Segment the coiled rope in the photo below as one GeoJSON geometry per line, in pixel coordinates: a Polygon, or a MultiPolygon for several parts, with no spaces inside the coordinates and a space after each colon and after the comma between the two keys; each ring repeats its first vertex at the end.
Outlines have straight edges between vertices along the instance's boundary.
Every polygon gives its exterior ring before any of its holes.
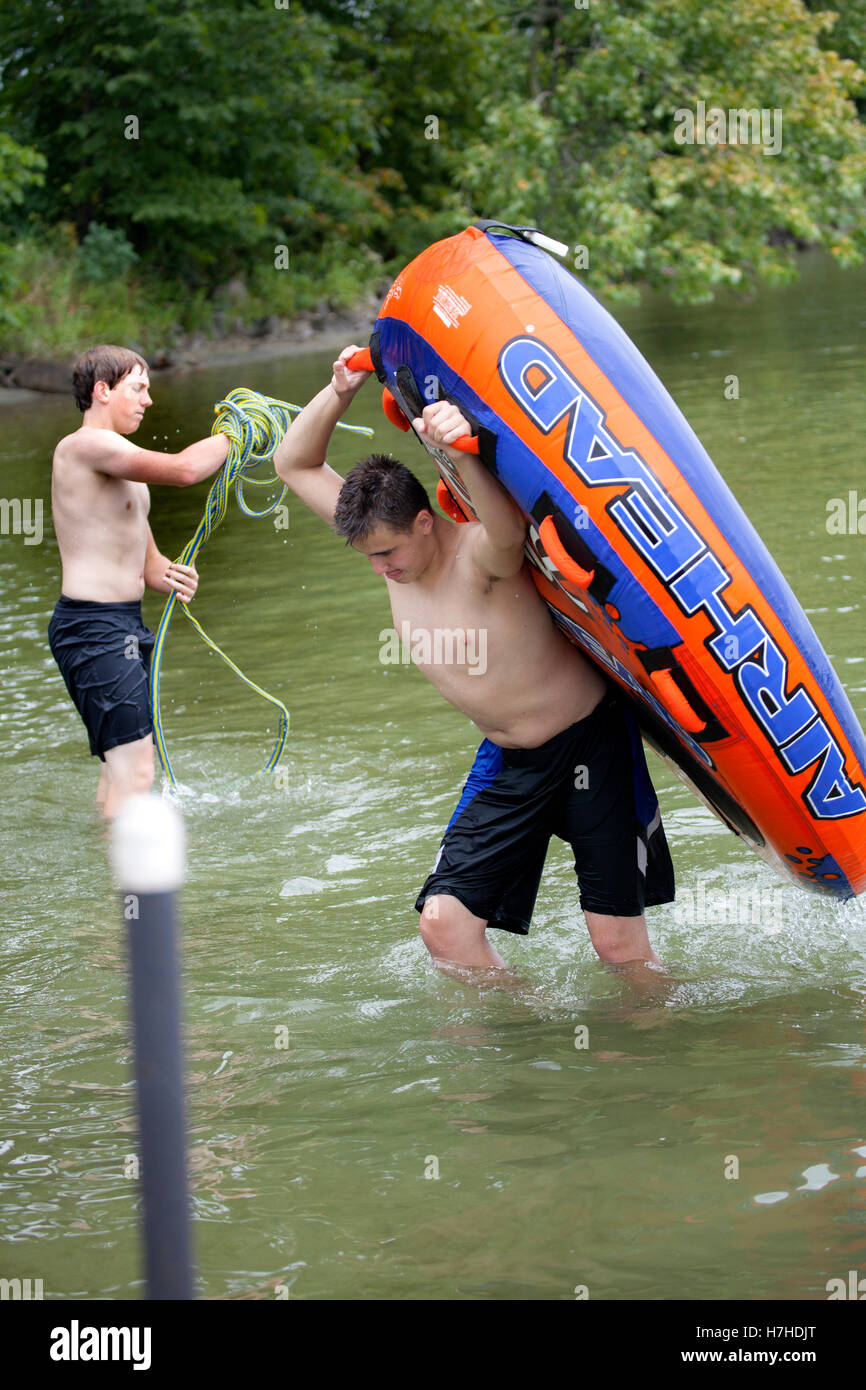
{"type": "MultiPolygon", "coordinates": [[[[261,478],[250,476],[250,471],[260,464],[270,461],[280,441],[290,426],[292,413],[300,412],[302,407],[264,396],[248,388],[237,388],[213,407],[216,415],[211,434],[225,433],[231,441],[228,457],[211,487],[202,518],[194,534],[178,558],[178,563],[190,564],[209,537],[224,519],[230,491],[233,486],[237,502],[244,515],[262,518],[272,515],[283,502],[288,490],[284,485],[280,494],[266,509],[257,511],[249,506],[244,496],[244,485],[273,487],[275,476],[261,478]]],[[[162,730],[160,703],[160,680],[165,642],[177,599],[177,592],[172,592],[167,600],[156,634],[150,669],[150,692],[155,742],[160,762],[172,787],[176,785],[162,730]]],[[[281,755],[289,727],[290,715],[285,705],[248,678],[212,640],[189,610],[189,604],[180,603],[182,610],[204,641],[247,686],[275,706],[279,712],[278,736],[264,769],[267,773],[275,768],[281,755]]],[[[364,435],[372,435],[373,429],[339,423],[338,428],[364,435]]]]}

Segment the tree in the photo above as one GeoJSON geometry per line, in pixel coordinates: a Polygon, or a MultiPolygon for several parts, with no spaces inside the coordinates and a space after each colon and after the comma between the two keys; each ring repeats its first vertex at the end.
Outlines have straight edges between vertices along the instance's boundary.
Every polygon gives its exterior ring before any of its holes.
{"type": "MultiPolygon", "coordinates": [[[[829,12],[833,20],[822,33],[820,41],[822,48],[861,64],[866,53],[866,0],[806,0],[807,9],[816,13],[829,12]]],[[[862,119],[866,114],[866,94],[861,94],[856,101],[862,119]]]]}
{"type": "Polygon", "coordinates": [[[349,0],[306,0],[307,8],[314,9],[332,28],[338,42],[341,75],[353,90],[363,90],[362,104],[354,130],[359,168],[366,178],[374,178],[388,214],[377,244],[386,258],[414,256],[436,237],[450,234],[466,221],[470,211],[453,184],[452,167],[477,134],[477,106],[490,92],[485,34],[501,22],[489,0],[466,0],[458,5],[443,5],[441,0],[349,0]]]}
{"type": "MultiPolygon", "coordinates": [[[[41,182],[45,161],[36,151],[16,144],[6,133],[0,132],[0,224],[23,202],[26,190],[41,182]]],[[[18,325],[18,316],[10,303],[15,293],[14,277],[10,271],[8,247],[0,241],[0,328],[18,325]]]]}
{"type": "Polygon", "coordinates": [[[20,204],[23,200],[27,189],[42,181],[45,160],[37,151],[18,145],[6,134],[0,131],[0,218],[12,207],[20,204]]]}
{"type": "Polygon", "coordinates": [[[93,221],[123,230],[137,250],[166,272],[203,280],[221,277],[244,263],[253,249],[293,237],[302,246],[315,246],[332,218],[351,217],[364,234],[380,215],[374,183],[355,172],[351,111],[358,94],[340,80],[335,37],[324,22],[295,4],[284,10],[253,0],[19,0],[6,19],[7,55],[0,64],[0,107],[13,134],[38,148],[48,159],[43,197],[32,205],[48,221],[72,218],[81,240],[93,221]]]}
{"type": "Polygon", "coordinates": [[[634,295],[638,281],[669,288],[677,299],[706,300],[718,285],[747,285],[754,276],[774,281],[794,275],[794,249],[803,243],[827,248],[844,266],[860,262],[866,250],[866,138],[852,98],[866,82],[856,63],[820,46],[834,18],[810,13],[799,0],[703,0],[698,6],[678,0],[619,0],[576,10],[554,0],[537,0],[531,7],[501,6],[510,19],[508,33],[492,35],[488,54],[497,79],[481,106],[479,137],[454,164],[454,174],[477,210],[509,220],[536,222],[564,241],[587,245],[589,282],[612,295],[634,295]],[[697,120],[694,143],[679,143],[683,111],[698,115],[705,111],[765,111],[782,133],[779,153],[768,153],[768,141],[746,143],[726,129],[723,140],[710,144],[708,120],[697,120]]]}
{"type": "Polygon", "coordinates": [[[323,266],[340,275],[350,294],[359,267],[368,271],[376,256],[401,261],[474,216],[534,223],[589,253],[587,279],[602,292],[634,295],[640,282],[670,289],[676,298],[707,299],[717,287],[793,276],[797,246],[816,244],[851,266],[866,253],[866,136],[854,102],[866,80],[855,60],[866,36],[866,0],[838,0],[839,16],[817,12],[818,0],[590,0],[585,8],[564,0],[467,0],[457,7],[424,0],[293,0],[283,8],[270,0],[1,0],[5,31],[0,58],[0,110],[11,144],[0,151],[0,180],[43,225],[73,221],[80,242],[96,222],[103,236],[125,237],[145,267],[201,287],[273,263],[274,244],[287,243],[312,295],[323,266]],[[727,122],[720,134],[711,112],[727,122]]]}

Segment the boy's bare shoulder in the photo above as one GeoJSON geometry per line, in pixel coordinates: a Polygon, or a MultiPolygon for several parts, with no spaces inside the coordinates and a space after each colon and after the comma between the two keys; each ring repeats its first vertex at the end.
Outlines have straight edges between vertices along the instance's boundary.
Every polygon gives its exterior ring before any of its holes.
{"type": "MultiPolygon", "coordinates": [[[[488,543],[488,537],[484,525],[478,521],[459,524],[457,528],[459,534],[456,561],[476,586],[481,588],[486,592],[490,592],[493,584],[497,583],[502,576],[491,573],[484,561],[484,550],[488,543]]],[[[523,549],[521,545],[519,569],[523,564],[523,549]]]]}
{"type": "Polygon", "coordinates": [[[134,447],[121,435],[113,430],[99,429],[89,426],[81,425],[78,429],[63,437],[56,446],[54,452],[54,463],[61,465],[75,463],[99,469],[100,460],[105,459],[109,453],[115,455],[120,451],[125,451],[134,447]]]}

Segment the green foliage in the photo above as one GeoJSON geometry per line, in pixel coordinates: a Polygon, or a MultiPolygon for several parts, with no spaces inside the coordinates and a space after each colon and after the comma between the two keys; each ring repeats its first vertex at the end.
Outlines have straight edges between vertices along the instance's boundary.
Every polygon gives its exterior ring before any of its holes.
{"type": "MultiPolygon", "coordinates": [[[[0,219],[24,201],[26,191],[42,181],[45,159],[34,150],[18,145],[5,132],[0,131],[0,219]]],[[[14,305],[15,277],[11,266],[8,247],[0,242],[0,331],[20,327],[20,317],[14,305]]]]}
{"type": "Polygon", "coordinates": [[[576,11],[548,0],[539,0],[489,41],[490,64],[498,78],[483,100],[478,136],[455,163],[455,176],[477,210],[539,224],[563,240],[589,248],[588,281],[609,295],[633,296],[640,282],[669,289],[676,299],[706,300],[720,284],[746,285],[751,277],[780,280],[791,275],[797,244],[822,245],[845,266],[862,260],[865,250],[866,139],[852,97],[866,87],[866,76],[854,63],[820,46],[833,17],[810,14],[799,0],[615,0],[576,11]],[[755,108],[781,112],[782,150],[770,155],[758,143],[677,144],[677,111],[696,110],[698,101],[725,110],[755,108]]]}
{"type": "MultiPolygon", "coordinates": [[[[478,215],[536,224],[590,254],[586,278],[601,292],[633,297],[644,282],[684,299],[710,298],[717,287],[790,277],[799,245],[820,245],[847,266],[866,253],[866,139],[855,101],[866,100],[866,78],[856,62],[866,49],[866,0],[839,0],[827,15],[816,0],[593,0],[583,9],[562,0],[468,0],[456,7],[420,0],[294,0],[285,8],[260,0],[2,0],[5,33],[0,62],[0,220],[30,248],[36,231],[72,222],[80,249],[45,249],[72,322],[113,292],[118,310],[179,333],[190,314],[203,324],[219,305],[215,291],[236,275],[245,279],[249,297],[221,320],[290,313],[324,300],[342,307],[379,276],[478,215]],[[678,112],[707,108],[780,110],[783,142],[778,155],[750,143],[677,143],[678,112]],[[275,271],[275,246],[290,249],[291,271],[275,271]]],[[[34,323],[40,289],[20,282],[15,306],[9,290],[24,252],[4,253],[0,244],[0,280],[6,325],[34,323]]],[[[41,334],[63,331],[45,302],[41,334]]]]}
{"type": "MultiPolygon", "coordinates": [[[[820,39],[821,48],[862,65],[866,54],[866,0],[806,0],[806,8],[817,13],[830,13],[820,39]]],[[[861,93],[856,102],[861,115],[866,114],[866,93],[861,93]]]]}
{"type": "Polygon", "coordinates": [[[42,182],[46,161],[37,151],[17,144],[4,132],[0,130],[0,217],[12,206],[21,204],[28,188],[42,182]]]}
{"type": "Polygon", "coordinates": [[[347,310],[383,280],[381,258],[364,248],[346,249],[336,244],[296,258],[286,272],[276,272],[272,261],[255,265],[242,303],[230,306],[225,291],[213,298],[204,287],[193,289],[147,268],[131,273],[127,264],[107,278],[107,264],[100,263],[101,279],[87,279],[82,274],[81,252],[71,223],[46,231],[19,236],[5,251],[6,291],[0,313],[0,352],[62,357],[77,355],[83,343],[102,341],[134,342],[146,353],[176,346],[189,335],[217,336],[275,314],[287,318],[309,309],[347,310]]]}
{"type": "Polygon", "coordinates": [[[355,94],[338,67],[335,36],[323,22],[294,3],[284,11],[255,0],[20,0],[6,18],[7,56],[0,61],[0,107],[14,136],[41,149],[48,161],[44,195],[32,205],[45,220],[72,215],[81,238],[93,221],[123,228],[136,250],[167,272],[208,284],[226,278],[288,233],[302,245],[314,245],[318,234],[345,216],[362,236],[372,234],[384,208],[377,208],[375,179],[359,177],[354,168],[353,129],[355,94]]]}
{"type": "Polygon", "coordinates": [[[192,323],[195,311],[189,295],[175,303],[161,301],[150,290],[119,275],[98,283],[84,283],[73,228],[65,225],[47,233],[24,235],[8,247],[5,262],[11,311],[0,325],[0,350],[43,357],[63,357],[81,352],[81,343],[114,341],[142,343],[146,337],[149,348],[171,342],[183,323],[192,323]]]}
{"type": "Polygon", "coordinates": [[[379,0],[367,4],[352,0],[324,0],[314,8],[333,25],[338,38],[342,77],[356,93],[351,131],[361,172],[375,179],[383,217],[378,230],[377,247],[387,259],[397,257],[401,263],[421,250],[439,235],[449,235],[468,221],[469,208],[452,187],[452,165],[477,131],[477,99],[488,87],[484,27],[491,21],[492,7],[481,0],[464,0],[461,5],[443,5],[440,0],[379,0]]]}
{"type": "Polygon", "coordinates": [[[82,279],[92,284],[104,284],[115,279],[124,279],[127,272],[139,258],[130,243],[119,229],[106,227],[97,222],[92,222],[78,249],[78,253],[82,279]]]}

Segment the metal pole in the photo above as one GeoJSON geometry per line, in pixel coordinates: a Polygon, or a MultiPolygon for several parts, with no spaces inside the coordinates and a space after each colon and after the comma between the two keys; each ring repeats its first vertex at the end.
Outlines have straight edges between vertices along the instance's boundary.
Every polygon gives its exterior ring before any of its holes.
{"type": "Polygon", "coordinates": [[[185,873],[184,823],[175,808],[155,794],[131,796],[124,804],[113,825],[111,850],[114,870],[123,895],[123,913],[129,927],[129,939],[135,1075],[137,1087],[147,1295],[149,1300],[189,1300],[193,1298],[186,1163],[186,1137],[179,976],[176,942],[176,895],[185,873]]]}

